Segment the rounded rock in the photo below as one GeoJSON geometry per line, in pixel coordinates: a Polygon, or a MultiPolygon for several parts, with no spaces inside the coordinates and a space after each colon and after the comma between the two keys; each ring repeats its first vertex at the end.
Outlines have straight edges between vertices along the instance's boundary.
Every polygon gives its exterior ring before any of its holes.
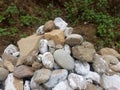
{"type": "Polygon", "coordinates": [[[4,79],[8,76],[9,72],[9,71],[1,67],[0,68],[0,81],[6,80],[4,79]]]}

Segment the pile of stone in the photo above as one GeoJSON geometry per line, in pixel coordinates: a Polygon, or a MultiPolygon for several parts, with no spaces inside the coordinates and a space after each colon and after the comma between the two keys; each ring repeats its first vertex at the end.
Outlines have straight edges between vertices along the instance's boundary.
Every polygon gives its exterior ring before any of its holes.
{"type": "Polygon", "coordinates": [[[120,90],[120,55],[118,52],[111,48],[102,48],[101,50],[97,51],[95,49],[93,44],[84,40],[82,36],[78,34],[72,34],[73,29],[74,28],[66,26],[68,25],[65,21],[58,17],[53,21],[51,20],[47,22],[36,30],[36,33],[32,35],[25,38],[23,38],[17,42],[18,46],[18,49],[15,45],[11,44],[6,47],[2,56],[0,59],[0,80],[3,90],[120,90]]]}

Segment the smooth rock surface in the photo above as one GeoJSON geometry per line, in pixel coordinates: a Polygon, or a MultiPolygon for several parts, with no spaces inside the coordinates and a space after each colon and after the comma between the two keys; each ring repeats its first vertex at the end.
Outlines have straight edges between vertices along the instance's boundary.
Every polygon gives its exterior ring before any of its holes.
{"type": "Polygon", "coordinates": [[[74,59],[65,51],[61,49],[57,50],[56,50],[53,55],[55,60],[58,64],[59,65],[63,68],[70,70],[72,70],[74,67],[74,59]]]}
{"type": "Polygon", "coordinates": [[[57,69],[59,70],[54,70],[51,75],[50,79],[44,84],[47,88],[52,88],[60,82],[65,80],[67,78],[68,72],[66,69],[57,69]]]}
{"type": "Polygon", "coordinates": [[[110,68],[114,71],[116,72],[120,72],[120,61],[118,64],[114,65],[110,65],[110,68]]]}
{"type": "Polygon", "coordinates": [[[33,80],[37,83],[40,84],[44,83],[50,78],[51,72],[49,69],[43,69],[45,68],[41,69],[36,71],[35,72],[33,76],[33,80]]]}
{"type": "Polygon", "coordinates": [[[90,65],[86,62],[84,62],[76,61],[75,64],[75,70],[78,74],[83,75],[87,75],[89,73],[90,69],[90,65]]]}
{"type": "Polygon", "coordinates": [[[0,81],[1,81],[5,80],[9,73],[9,71],[1,67],[0,68],[0,81]]]}
{"type": "Polygon", "coordinates": [[[49,52],[47,52],[43,54],[42,59],[42,64],[46,67],[44,68],[48,68],[52,69],[53,67],[54,62],[54,58],[52,54],[49,52]]]}
{"type": "Polygon", "coordinates": [[[10,61],[6,60],[4,60],[4,67],[8,70],[10,71],[8,72],[13,72],[14,70],[14,66],[10,61]]]}
{"type": "Polygon", "coordinates": [[[77,34],[72,34],[68,36],[67,37],[65,41],[65,43],[71,46],[80,45],[83,41],[83,37],[81,35],[77,34]]]}
{"type": "Polygon", "coordinates": [[[14,76],[21,79],[27,77],[32,77],[33,76],[33,72],[31,67],[24,65],[20,65],[22,66],[15,67],[13,74],[14,76]]]}
{"type": "Polygon", "coordinates": [[[77,46],[79,45],[72,47],[72,53],[75,58],[81,61],[93,62],[93,58],[95,53],[96,53],[95,49],[91,48],[86,48],[82,46],[77,46]]]}
{"type": "Polygon", "coordinates": [[[73,73],[71,73],[72,74],[69,74],[68,78],[69,84],[73,89],[73,90],[77,89],[80,90],[88,88],[87,87],[87,83],[85,79],[81,76],[77,74],[73,73]]]}
{"type": "Polygon", "coordinates": [[[65,44],[64,46],[64,50],[69,54],[71,54],[71,49],[69,45],[65,44]]]}
{"type": "Polygon", "coordinates": [[[63,45],[65,41],[64,37],[65,39],[64,32],[61,30],[58,29],[54,30],[50,32],[44,34],[44,38],[48,40],[54,40],[55,44],[59,44],[63,45]]]}

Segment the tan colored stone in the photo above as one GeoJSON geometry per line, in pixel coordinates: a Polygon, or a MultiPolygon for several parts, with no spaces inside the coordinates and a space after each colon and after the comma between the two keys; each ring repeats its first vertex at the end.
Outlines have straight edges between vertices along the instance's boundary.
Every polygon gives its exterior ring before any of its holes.
{"type": "Polygon", "coordinates": [[[94,84],[88,84],[86,89],[84,90],[103,90],[101,87],[93,85],[94,84]]]}
{"type": "Polygon", "coordinates": [[[120,72],[120,61],[118,64],[114,65],[110,65],[110,67],[113,71],[120,72]]]}
{"type": "Polygon", "coordinates": [[[33,70],[37,70],[41,68],[42,66],[42,64],[38,62],[34,62],[32,65],[33,70]]]}
{"type": "Polygon", "coordinates": [[[65,41],[65,39],[64,32],[61,30],[57,29],[52,31],[51,32],[45,33],[44,38],[48,40],[54,40],[55,44],[59,44],[63,45],[65,41]]]}
{"type": "Polygon", "coordinates": [[[6,60],[4,60],[4,67],[10,71],[8,72],[13,72],[14,70],[14,66],[10,61],[6,60]]]}
{"type": "Polygon", "coordinates": [[[34,34],[35,35],[32,35],[26,38],[23,38],[16,43],[18,44],[20,51],[20,57],[18,59],[17,66],[23,64],[24,63],[24,59],[28,56],[33,53],[38,52],[39,48],[39,42],[42,37],[42,36],[34,34]]]}

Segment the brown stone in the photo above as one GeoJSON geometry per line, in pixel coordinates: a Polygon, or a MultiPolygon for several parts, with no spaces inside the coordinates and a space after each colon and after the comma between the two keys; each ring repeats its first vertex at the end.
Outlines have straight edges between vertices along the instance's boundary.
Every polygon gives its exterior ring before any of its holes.
{"type": "Polygon", "coordinates": [[[4,67],[10,71],[8,72],[13,72],[14,70],[14,66],[10,61],[6,60],[4,60],[4,67]]]}
{"type": "Polygon", "coordinates": [[[63,31],[58,29],[52,31],[51,32],[45,33],[44,38],[48,40],[54,40],[55,44],[59,44],[63,45],[65,41],[65,36],[63,31]]]}
{"type": "Polygon", "coordinates": [[[84,90],[104,90],[100,87],[92,84],[88,84],[86,89],[84,90]]]}
{"type": "Polygon", "coordinates": [[[42,64],[38,62],[34,62],[32,65],[33,70],[37,70],[41,68],[42,66],[42,64]]]}

